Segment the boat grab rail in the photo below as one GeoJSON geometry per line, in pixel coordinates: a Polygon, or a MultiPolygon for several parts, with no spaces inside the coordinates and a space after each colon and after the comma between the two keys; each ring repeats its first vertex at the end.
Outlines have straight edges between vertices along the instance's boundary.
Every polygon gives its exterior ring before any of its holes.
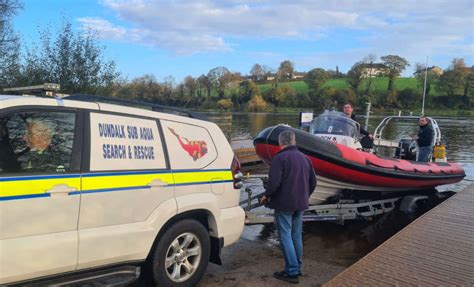
{"type": "MultiPolygon", "coordinates": [[[[391,120],[396,119],[408,121],[409,120],[416,120],[420,118],[419,116],[388,116],[383,119],[379,124],[375,130],[374,135],[374,139],[377,140],[383,140],[382,135],[385,128],[390,122],[391,120]]],[[[436,120],[430,117],[427,117],[432,126],[434,131],[434,135],[432,145],[436,145],[441,144],[441,132],[438,124],[436,120]]]]}

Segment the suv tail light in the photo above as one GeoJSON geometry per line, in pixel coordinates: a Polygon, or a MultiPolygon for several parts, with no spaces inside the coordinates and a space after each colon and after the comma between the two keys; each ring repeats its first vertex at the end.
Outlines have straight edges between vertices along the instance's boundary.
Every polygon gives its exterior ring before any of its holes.
{"type": "Polygon", "coordinates": [[[239,161],[235,155],[234,156],[231,166],[231,169],[233,177],[233,184],[235,189],[240,189],[243,185],[243,175],[241,171],[241,166],[239,161]]]}

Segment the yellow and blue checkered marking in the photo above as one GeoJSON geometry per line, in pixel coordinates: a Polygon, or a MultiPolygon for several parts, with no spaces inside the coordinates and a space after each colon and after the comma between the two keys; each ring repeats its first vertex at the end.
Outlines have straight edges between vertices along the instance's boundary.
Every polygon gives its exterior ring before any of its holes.
{"type": "Polygon", "coordinates": [[[232,182],[232,174],[230,170],[224,169],[216,169],[212,170],[186,170],[164,171],[160,172],[154,171],[118,172],[75,174],[47,175],[6,177],[0,178],[0,201],[47,197],[51,195],[46,191],[59,184],[65,184],[78,190],[68,194],[74,195],[103,192],[112,192],[117,191],[150,188],[149,184],[154,180],[158,179],[168,184],[168,186],[177,186],[203,184],[211,184],[227,182],[232,182]]]}

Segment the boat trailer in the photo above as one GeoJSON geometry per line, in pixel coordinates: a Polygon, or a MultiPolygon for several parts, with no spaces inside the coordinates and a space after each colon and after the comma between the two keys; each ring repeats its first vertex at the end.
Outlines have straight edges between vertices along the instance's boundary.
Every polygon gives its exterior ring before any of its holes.
{"type": "MultiPolygon", "coordinates": [[[[411,213],[415,211],[417,207],[417,203],[428,200],[429,196],[421,194],[408,195],[372,200],[368,199],[358,202],[348,199],[340,199],[335,203],[316,205],[311,206],[303,213],[303,222],[316,221],[330,221],[342,225],[348,220],[363,220],[370,221],[376,216],[391,212],[396,208],[405,213],[411,213]]],[[[247,194],[247,198],[241,201],[240,205],[246,212],[245,225],[270,224],[274,223],[274,214],[273,210],[266,208],[259,203],[260,199],[265,191],[255,192],[252,187],[244,187],[243,190],[247,194]]],[[[256,178],[260,178],[263,183],[268,175],[247,175],[245,179],[256,178]]]]}

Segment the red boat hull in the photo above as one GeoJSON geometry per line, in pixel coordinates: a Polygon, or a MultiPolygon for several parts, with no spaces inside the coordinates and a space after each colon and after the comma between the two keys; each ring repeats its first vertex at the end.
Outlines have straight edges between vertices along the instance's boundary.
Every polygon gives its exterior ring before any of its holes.
{"type": "Polygon", "coordinates": [[[295,131],[298,148],[310,159],[317,174],[335,180],[352,184],[394,189],[400,188],[426,189],[441,185],[454,183],[462,180],[465,176],[464,170],[456,163],[425,163],[379,157],[373,154],[357,150],[325,140],[305,132],[284,126],[277,126],[262,131],[253,142],[258,156],[267,164],[271,164],[271,159],[281,150],[277,142],[279,132],[288,129],[295,131]]]}

